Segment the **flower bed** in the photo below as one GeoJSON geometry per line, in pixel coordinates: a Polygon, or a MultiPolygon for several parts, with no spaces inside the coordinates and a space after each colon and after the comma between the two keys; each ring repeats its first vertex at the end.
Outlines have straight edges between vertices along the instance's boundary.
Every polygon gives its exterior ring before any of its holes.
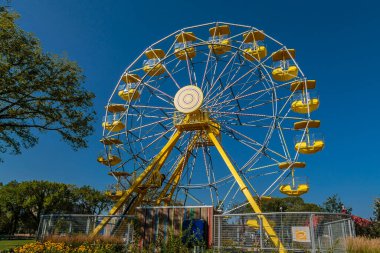
{"type": "Polygon", "coordinates": [[[20,247],[16,248],[9,252],[22,253],[103,253],[126,252],[126,248],[121,239],[110,237],[101,237],[91,238],[84,236],[75,236],[71,237],[52,237],[48,238],[43,242],[38,242],[26,244],[20,247]]]}

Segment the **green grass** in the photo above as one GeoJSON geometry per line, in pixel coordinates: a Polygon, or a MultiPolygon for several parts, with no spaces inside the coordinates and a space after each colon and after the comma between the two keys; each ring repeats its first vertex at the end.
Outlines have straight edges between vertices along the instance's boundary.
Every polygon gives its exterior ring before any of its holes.
{"type": "Polygon", "coordinates": [[[0,252],[4,250],[10,249],[13,248],[24,245],[25,244],[30,243],[36,241],[34,240],[0,240],[0,252]]]}

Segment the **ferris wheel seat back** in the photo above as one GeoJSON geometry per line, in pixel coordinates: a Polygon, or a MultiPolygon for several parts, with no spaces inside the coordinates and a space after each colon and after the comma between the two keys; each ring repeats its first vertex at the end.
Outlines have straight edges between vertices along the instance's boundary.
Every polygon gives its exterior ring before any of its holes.
{"type": "Polygon", "coordinates": [[[278,167],[281,169],[286,169],[290,168],[288,169],[299,168],[304,168],[306,167],[306,163],[304,162],[293,162],[285,161],[287,162],[282,162],[278,164],[278,167]]]}
{"type": "Polygon", "coordinates": [[[105,107],[105,108],[108,112],[113,113],[118,113],[126,111],[126,109],[124,105],[122,104],[110,104],[106,106],[105,107]]]}
{"type": "Polygon", "coordinates": [[[162,74],[165,72],[165,68],[161,62],[161,59],[165,57],[165,53],[163,50],[159,49],[153,49],[145,52],[145,54],[148,59],[143,62],[143,71],[147,73],[150,76],[157,76],[162,74]]]}
{"type": "Polygon", "coordinates": [[[320,120],[302,120],[304,121],[295,122],[293,127],[295,130],[299,130],[307,128],[319,128],[320,126],[320,120]]]}
{"type": "Polygon", "coordinates": [[[295,81],[291,83],[290,88],[290,89],[292,92],[300,90],[308,90],[315,89],[316,85],[316,80],[298,80],[300,81],[295,81]]]}
{"type": "Polygon", "coordinates": [[[103,138],[99,141],[105,145],[118,145],[122,144],[121,140],[114,138],[103,138]]]}
{"type": "Polygon", "coordinates": [[[282,193],[287,195],[290,196],[299,196],[304,194],[308,192],[309,190],[309,185],[307,184],[300,184],[296,187],[294,188],[289,184],[285,185],[281,185],[279,189],[282,193]]]}
{"type": "Polygon", "coordinates": [[[196,55],[196,51],[194,47],[192,46],[192,42],[196,41],[196,39],[195,35],[191,32],[183,32],[183,33],[176,35],[176,42],[174,50],[175,56],[180,60],[185,60],[188,58],[194,58],[196,55]]]}
{"type": "Polygon", "coordinates": [[[230,38],[229,40],[228,36],[230,33],[230,29],[228,25],[222,25],[220,26],[216,26],[209,29],[209,32],[211,37],[209,37],[209,42],[210,44],[208,46],[209,48],[214,54],[219,55],[223,54],[227,52],[231,51],[231,45],[230,38]]]}
{"type": "Polygon", "coordinates": [[[244,43],[242,47],[244,52],[243,54],[244,58],[245,58],[250,61],[259,61],[267,56],[267,51],[266,47],[263,43],[264,39],[265,39],[265,35],[263,31],[252,31],[247,33],[243,34],[243,43],[244,43]]]}

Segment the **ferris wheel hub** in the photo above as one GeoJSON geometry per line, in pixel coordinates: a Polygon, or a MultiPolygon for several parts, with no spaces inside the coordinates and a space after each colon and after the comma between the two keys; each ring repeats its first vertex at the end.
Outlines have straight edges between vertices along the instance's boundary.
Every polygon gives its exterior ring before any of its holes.
{"type": "Polygon", "coordinates": [[[174,98],[174,104],[176,109],[180,112],[188,114],[198,110],[201,106],[203,102],[203,94],[202,90],[198,87],[193,85],[189,85],[179,89],[174,98]]]}

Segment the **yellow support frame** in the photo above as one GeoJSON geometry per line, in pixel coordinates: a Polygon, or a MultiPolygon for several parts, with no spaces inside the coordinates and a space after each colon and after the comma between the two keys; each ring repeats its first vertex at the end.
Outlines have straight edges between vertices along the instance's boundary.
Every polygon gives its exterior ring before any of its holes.
{"type": "MultiPolygon", "coordinates": [[[[197,140],[198,141],[199,136],[197,133],[197,135],[193,137],[192,141],[190,143],[188,148],[185,153],[181,158],[177,165],[168,182],[160,194],[156,202],[157,206],[158,205],[160,204],[167,193],[170,187],[171,186],[172,186],[170,190],[169,197],[170,200],[178,184],[182,174],[183,170],[184,166],[185,167],[190,156],[190,153],[196,144],[197,140]]],[[[165,206],[167,206],[167,203],[165,203],[165,206]]]]}
{"type": "MultiPolygon", "coordinates": [[[[223,148],[211,130],[207,131],[209,139],[213,142],[216,148],[232,174],[239,186],[241,190],[254,210],[254,212],[260,214],[262,212],[259,206],[256,202],[248,189],[248,188],[240,176],[227,155],[223,148]]],[[[280,253],[286,252],[286,250],[282,243],[264,215],[257,215],[262,220],[264,229],[267,233],[274,244],[279,250],[280,253]]]]}
{"type": "Polygon", "coordinates": [[[93,237],[97,235],[105,226],[111,219],[111,215],[115,215],[118,210],[122,207],[132,194],[141,184],[144,180],[155,168],[156,168],[157,164],[160,169],[168,156],[178,140],[183,131],[177,130],[169,140],[163,148],[146,168],[139,176],[131,186],[128,190],[125,191],[123,195],[114,206],[110,211],[108,215],[110,216],[104,218],[91,234],[90,236],[93,237]]]}

